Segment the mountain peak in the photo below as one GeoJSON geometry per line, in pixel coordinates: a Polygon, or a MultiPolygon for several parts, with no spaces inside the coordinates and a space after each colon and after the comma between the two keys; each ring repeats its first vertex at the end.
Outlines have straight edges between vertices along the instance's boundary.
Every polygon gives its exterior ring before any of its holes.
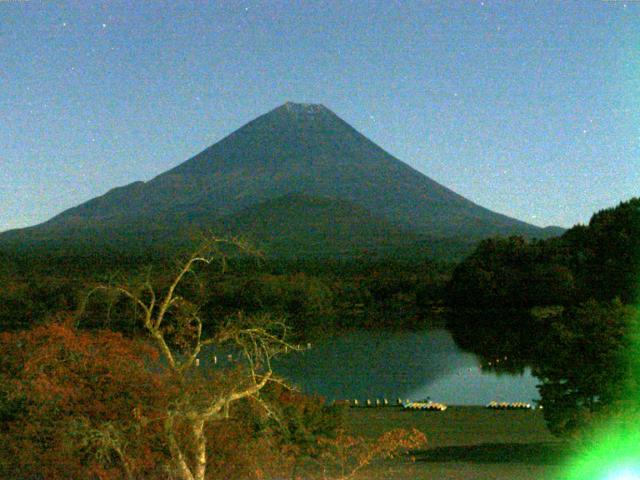
{"type": "Polygon", "coordinates": [[[325,106],[321,104],[303,103],[297,103],[289,101],[278,108],[292,113],[301,114],[314,114],[329,110],[325,106]]]}
{"type": "Polygon", "coordinates": [[[175,218],[203,219],[203,225],[273,199],[296,193],[316,197],[328,197],[353,204],[404,230],[437,237],[462,237],[475,239],[498,234],[540,236],[545,233],[542,229],[484,209],[434,181],[392,156],[354,129],[329,109],[320,104],[288,102],[255,119],[185,162],[145,183],[137,183],[113,190],[59,215],[49,222],[46,228],[75,229],[79,225],[106,227],[127,226],[133,233],[136,224],[147,222],[173,232],[175,218]]]}

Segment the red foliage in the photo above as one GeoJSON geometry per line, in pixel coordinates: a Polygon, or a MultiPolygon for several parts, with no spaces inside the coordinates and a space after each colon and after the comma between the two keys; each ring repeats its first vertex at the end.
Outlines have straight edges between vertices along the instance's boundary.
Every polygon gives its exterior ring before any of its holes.
{"type": "MultiPolygon", "coordinates": [[[[234,382],[235,369],[225,369],[206,381],[196,374],[181,385],[158,358],[157,351],[146,343],[130,339],[111,331],[80,331],[68,324],[52,323],[21,332],[0,334],[0,443],[0,478],[71,479],[172,478],[166,466],[171,463],[162,425],[172,407],[187,396],[207,401],[229,382],[234,382]]],[[[321,399],[293,392],[276,383],[264,388],[261,399],[247,398],[233,407],[231,419],[222,419],[208,423],[205,429],[207,441],[207,478],[244,479],[315,477],[333,471],[341,478],[347,478],[376,459],[416,447],[425,439],[419,432],[393,431],[373,442],[351,437],[339,431],[340,408],[326,408],[321,399]]],[[[175,432],[182,439],[187,439],[190,425],[184,418],[178,421],[175,432]]],[[[186,455],[192,455],[187,444],[186,455]]]]}
{"type": "Polygon", "coordinates": [[[5,466],[4,476],[35,477],[42,476],[49,479],[64,478],[123,478],[125,474],[124,458],[128,459],[126,466],[132,474],[153,476],[164,452],[156,440],[160,434],[161,420],[171,389],[160,372],[148,368],[148,363],[157,360],[157,352],[147,344],[124,338],[121,334],[109,331],[89,332],[80,331],[67,324],[47,324],[28,331],[0,334],[0,414],[3,426],[0,432],[0,439],[5,440],[6,449],[0,456],[0,464],[5,466]]]}
{"type": "MultiPolygon", "coordinates": [[[[171,403],[182,395],[210,398],[216,389],[234,380],[235,370],[228,369],[206,382],[196,375],[188,385],[176,385],[169,369],[164,369],[156,351],[148,343],[132,340],[112,331],[80,331],[68,324],[52,323],[25,332],[0,333],[0,439],[7,446],[0,454],[0,478],[45,478],[49,479],[88,478],[104,480],[126,478],[128,470],[133,478],[167,478],[166,466],[170,463],[162,428],[171,403]]],[[[267,415],[260,402],[251,399],[241,402],[232,413],[234,418],[212,422],[206,429],[208,452],[207,478],[254,479],[281,477],[283,472],[291,472],[298,456],[310,445],[315,446],[315,435],[326,420],[320,400],[289,391],[278,385],[273,385],[264,394],[279,418],[276,423],[267,415]]],[[[189,425],[178,423],[178,432],[186,433],[189,425]]]]}

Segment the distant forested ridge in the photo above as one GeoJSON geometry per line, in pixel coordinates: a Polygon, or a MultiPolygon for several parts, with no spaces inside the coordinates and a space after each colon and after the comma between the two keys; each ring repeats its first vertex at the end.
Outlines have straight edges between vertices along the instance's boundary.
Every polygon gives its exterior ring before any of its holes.
{"type": "MultiPolygon", "coordinates": [[[[338,259],[309,257],[294,259],[229,257],[228,273],[223,276],[212,270],[205,269],[198,275],[197,296],[207,325],[213,327],[237,312],[268,313],[284,317],[301,336],[325,335],[356,328],[418,328],[444,322],[442,315],[445,285],[451,274],[454,264],[431,261],[425,258],[403,259],[379,258],[365,253],[357,259],[338,259]]],[[[137,255],[106,251],[101,255],[73,253],[66,255],[42,252],[28,256],[18,255],[15,251],[0,254],[0,277],[3,287],[0,291],[0,331],[25,329],[46,322],[61,312],[75,313],[80,309],[93,285],[114,281],[128,281],[152,276],[161,284],[168,281],[164,272],[172,270],[177,258],[181,258],[180,250],[168,250],[163,253],[153,249],[137,255]]],[[[101,308],[95,306],[95,316],[86,311],[82,323],[84,327],[109,328],[125,332],[135,327],[129,324],[130,306],[123,299],[101,308]]]]}

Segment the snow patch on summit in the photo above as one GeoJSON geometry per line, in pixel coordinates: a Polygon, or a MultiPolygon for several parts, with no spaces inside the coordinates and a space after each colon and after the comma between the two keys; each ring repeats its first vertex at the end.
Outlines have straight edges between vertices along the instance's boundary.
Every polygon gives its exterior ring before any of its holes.
{"type": "Polygon", "coordinates": [[[326,109],[322,104],[303,103],[285,102],[284,106],[286,110],[295,113],[302,113],[311,114],[318,113],[326,109]]]}

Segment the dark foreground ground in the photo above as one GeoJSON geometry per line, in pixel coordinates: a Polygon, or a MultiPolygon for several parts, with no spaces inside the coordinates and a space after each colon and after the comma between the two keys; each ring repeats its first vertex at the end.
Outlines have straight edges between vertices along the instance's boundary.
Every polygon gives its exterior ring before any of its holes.
{"type": "Polygon", "coordinates": [[[568,446],[551,435],[546,428],[541,411],[498,411],[477,407],[450,407],[444,412],[410,412],[395,408],[350,408],[347,415],[348,426],[354,434],[374,437],[394,428],[417,428],[426,434],[429,442],[425,449],[414,453],[415,461],[405,458],[384,461],[363,472],[357,479],[476,480],[522,480],[561,479],[560,467],[568,446]]]}

